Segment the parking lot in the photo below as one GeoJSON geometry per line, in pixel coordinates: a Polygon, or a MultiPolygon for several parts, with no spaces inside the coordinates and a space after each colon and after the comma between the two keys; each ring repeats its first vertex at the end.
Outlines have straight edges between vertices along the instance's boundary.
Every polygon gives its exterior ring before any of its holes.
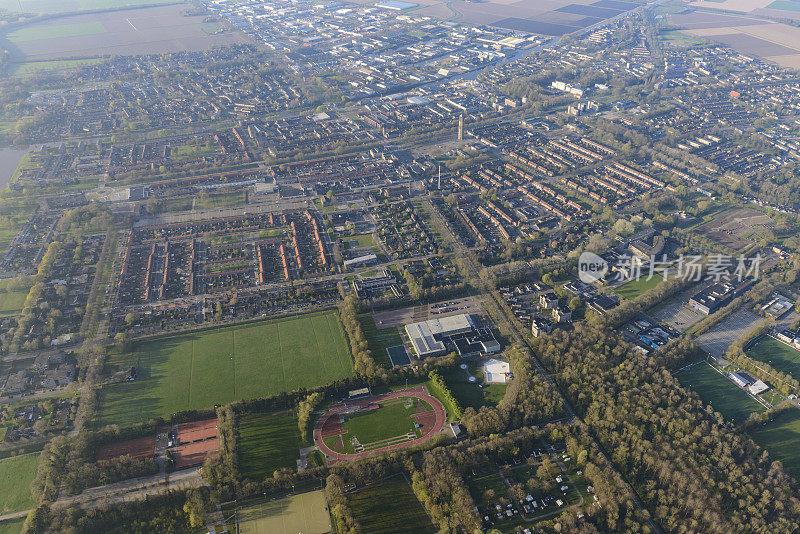
{"type": "Polygon", "coordinates": [[[372,313],[376,326],[380,329],[401,326],[415,322],[461,314],[483,314],[483,308],[476,297],[465,297],[426,305],[410,307],[382,312],[372,313]]]}
{"type": "Polygon", "coordinates": [[[757,325],[761,319],[747,309],[741,308],[712,328],[697,338],[697,342],[703,350],[714,356],[723,356],[727,351],[731,344],[739,338],[745,333],[757,325]]]}

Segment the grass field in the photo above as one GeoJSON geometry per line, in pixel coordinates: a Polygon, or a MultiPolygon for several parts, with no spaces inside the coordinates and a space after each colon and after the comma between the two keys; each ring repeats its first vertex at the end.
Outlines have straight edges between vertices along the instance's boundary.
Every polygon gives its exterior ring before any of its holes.
{"type": "Polygon", "coordinates": [[[679,46],[691,46],[700,45],[706,43],[707,41],[701,38],[676,30],[670,30],[666,31],[662,31],[658,36],[664,40],[671,42],[679,46]]]}
{"type": "Polygon", "coordinates": [[[173,2],[175,0],[0,0],[0,9],[13,12],[18,12],[23,11],[29,13],[60,13],[81,11],[103,9],[110,9],[145,5],[164,4],[173,2]]]}
{"type": "Polygon", "coordinates": [[[410,486],[403,476],[395,476],[389,479],[370,485],[355,492],[347,494],[347,500],[354,516],[361,526],[363,534],[420,534],[436,532],[422,505],[412,491],[410,486]]]}
{"type": "Polygon", "coordinates": [[[237,514],[238,524],[238,533],[243,534],[296,534],[300,532],[304,534],[325,534],[331,532],[331,523],[323,490],[318,490],[263,503],[240,509],[237,514]]]}
{"type": "Polygon", "coordinates": [[[800,351],[796,350],[789,346],[769,336],[763,336],[750,347],[746,352],[749,357],[769,364],[779,371],[790,374],[796,378],[800,378],[800,351]]]}
{"type": "Polygon", "coordinates": [[[13,43],[23,43],[32,41],[61,38],[66,37],[73,37],[102,34],[107,31],[103,24],[97,21],[76,23],[45,25],[37,26],[23,27],[8,34],[6,38],[13,43]]]}
{"type": "Polygon", "coordinates": [[[22,517],[17,519],[1,522],[0,523],[0,534],[19,534],[22,530],[23,524],[26,518],[22,517]]]}
{"type": "Polygon", "coordinates": [[[736,424],[740,423],[747,419],[752,412],[759,411],[764,411],[765,408],[727,378],[723,376],[708,364],[703,362],[675,375],[682,385],[695,391],[703,401],[710,405],[727,419],[736,424]]]}
{"type": "Polygon", "coordinates": [[[257,482],[268,476],[272,476],[274,471],[281,468],[296,468],[296,461],[300,456],[299,451],[301,444],[297,417],[289,411],[245,415],[238,421],[238,448],[237,453],[239,469],[243,476],[257,482]]]}
{"type": "Polygon", "coordinates": [[[376,361],[382,365],[391,366],[391,362],[386,350],[387,348],[403,344],[403,339],[396,327],[378,329],[371,313],[367,313],[359,315],[359,321],[370,348],[376,361]]]}
{"type": "Polygon", "coordinates": [[[369,443],[413,432],[419,435],[419,431],[414,429],[414,421],[410,416],[416,412],[418,403],[422,402],[425,407],[422,411],[428,411],[432,409],[426,402],[414,398],[409,408],[402,402],[381,406],[378,410],[360,412],[351,416],[348,416],[343,426],[348,436],[354,436],[363,444],[369,443]]]}
{"type": "Polygon", "coordinates": [[[27,289],[11,291],[7,291],[5,287],[8,281],[2,281],[0,284],[0,316],[13,314],[21,311],[23,305],[28,293],[27,289]]]}
{"type": "Polygon", "coordinates": [[[755,442],[768,451],[773,460],[780,460],[786,469],[796,478],[800,478],[800,448],[798,444],[800,440],[800,412],[796,409],[792,408],[775,416],[773,421],[750,432],[751,436],[755,442]]]}
{"type": "Polygon", "coordinates": [[[168,417],[177,411],[207,408],[241,399],[263,397],[303,387],[316,387],[353,374],[352,360],[343,329],[334,310],[307,315],[210,330],[137,343],[131,353],[109,355],[109,366],[113,372],[134,365],[138,366],[138,381],[107,385],[101,393],[99,422],[101,426],[109,424],[128,425],[156,416],[168,417]]]}
{"type": "Polygon", "coordinates": [[[30,509],[35,503],[31,496],[30,485],[36,474],[39,458],[39,453],[33,453],[0,460],[0,515],[30,509]]]}
{"type": "Polygon", "coordinates": [[[458,367],[447,372],[442,375],[448,387],[463,408],[471,407],[477,410],[483,405],[495,406],[502,400],[508,386],[501,384],[492,384],[486,385],[482,388],[478,385],[483,379],[482,372],[475,369],[471,369],[477,380],[473,383],[469,382],[467,373],[458,367]]]}
{"type": "Polygon", "coordinates": [[[506,487],[500,475],[497,473],[469,480],[467,484],[469,490],[476,504],[481,507],[496,503],[501,498],[506,497],[507,493],[506,487]],[[489,489],[493,494],[492,498],[487,498],[489,489]]]}
{"type": "Polygon", "coordinates": [[[43,61],[35,61],[16,64],[12,64],[10,68],[10,74],[13,76],[28,76],[39,72],[46,71],[61,70],[96,64],[106,61],[104,58],[90,58],[86,59],[59,60],[43,61]]]}
{"type": "Polygon", "coordinates": [[[618,296],[628,299],[634,299],[643,293],[657,286],[663,279],[660,275],[654,275],[650,280],[646,280],[648,276],[644,275],[637,280],[632,280],[619,286],[613,290],[618,296]]]}

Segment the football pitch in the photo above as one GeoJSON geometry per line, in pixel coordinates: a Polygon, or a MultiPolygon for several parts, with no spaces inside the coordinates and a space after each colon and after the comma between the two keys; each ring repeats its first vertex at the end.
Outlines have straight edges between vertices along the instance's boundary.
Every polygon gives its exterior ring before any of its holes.
{"type": "Polygon", "coordinates": [[[797,350],[769,336],[765,335],[753,344],[746,352],[749,357],[767,363],[778,371],[790,374],[795,377],[800,376],[800,351],[797,350]]]}
{"type": "Polygon", "coordinates": [[[352,493],[347,493],[347,500],[354,516],[361,526],[364,534],[423,534],[436,532],[427,514],[404,477],[398,475],[383,481],[372,484],[352,493]]]}
{"type": "Polygon", "coordinates": [[[286,467],[291,468],[296,468],[296,460],[300,457],[299,450],[301,446],[301,441],[297,417],[290,411],[243,415],[239,420],[238,425],[237,453],[239,470],[244,477],[257,481],[271,476],[275,470],[286,467]]]}
{"type": "Polygon", "coordinates": [[[35,503],[31,495],[30,485],[36,474],[39,458],[39,453],[33,453],[8,458],[0,460],[0,515],[24,510],[34,507],[35,503]]]}
{"type": "Polygon", "coordinates": [[[334,310],[307,315],[208,330],[136,343],[130,353],[109,355],[108,364],[113,372],[137,366],[138,378],[134,381],[107,385],[101,392],[99,426],[111,424],[125,426],[159,416],[167,418],[177,411],[208,408],[242,399],[264,397],[304,387],[320,386],[353,374],[352,360],[344,332],[334,310]]]}
{"type": "Polygon", "coordinates": [[[752,412],[765,410],[764,406],[757,402],[744,391],[727,378],[719,373],[706,362],[701,362],[677,374],[676,377],[682,385],[695,391],[705,403],[709,404],[731,422],[738,424],[746,420],[752,412]]]}
{"type": "Polygon", "coordinates": [[[800,410],[790,408],[776,416],[772,422],[767,422],[764,426],[758,427],[750,432],[752,439],[769,452],[772,459],[781,461],[785,468],[795,477],[800,477],[800,449],[798,445],[800,441],[800,410]]]}
{"type": "Polygon", "coordinates": [[[618,296],[628,299],[634,299],[643,293],[657,286],[663,279],[661,275],[656,274],[648,280],[646,274],[644,274],[638,279],[632,280],[621,285],[613,290],[618,296]]]}
{"type": "Polygon", "coordinates": [[[323,491],[318,490],[246,507],[237,511],[238,530],[239,534],[325,534],[333,531],[323,491]]]}

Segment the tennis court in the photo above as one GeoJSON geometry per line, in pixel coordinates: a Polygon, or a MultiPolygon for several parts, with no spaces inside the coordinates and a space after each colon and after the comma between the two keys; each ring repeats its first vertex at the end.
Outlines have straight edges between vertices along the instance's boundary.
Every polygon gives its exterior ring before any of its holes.
{"type": "Polygon", "coordinates": [[[317,490],[242,508],[237,511],[238,530],[239,534],[326,534],[333,531],[323,490],[317,490]]]}
{"type": "Polygon", "coordinates": [[[401,345],[397,345],[386,349],[393,366],[398,366],[407,365],[411,363],[411,361],[405,346],[401,345]]]}

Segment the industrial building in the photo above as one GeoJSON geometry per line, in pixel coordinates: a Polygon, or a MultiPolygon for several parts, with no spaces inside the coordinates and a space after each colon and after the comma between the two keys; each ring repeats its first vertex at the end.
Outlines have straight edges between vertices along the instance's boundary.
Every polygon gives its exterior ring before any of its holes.
{"type": "Polygon", "coordinates": [[[454,350],[462,356],[468,356],[481,353],[491,353],[500,351],[500,346],[490,330],[478,328],[473,318],[468,314],[461,314],[440,318],[405,325],[405,330],[419,359],[427,357],[444,355],[450,350],[454,350]]]}

